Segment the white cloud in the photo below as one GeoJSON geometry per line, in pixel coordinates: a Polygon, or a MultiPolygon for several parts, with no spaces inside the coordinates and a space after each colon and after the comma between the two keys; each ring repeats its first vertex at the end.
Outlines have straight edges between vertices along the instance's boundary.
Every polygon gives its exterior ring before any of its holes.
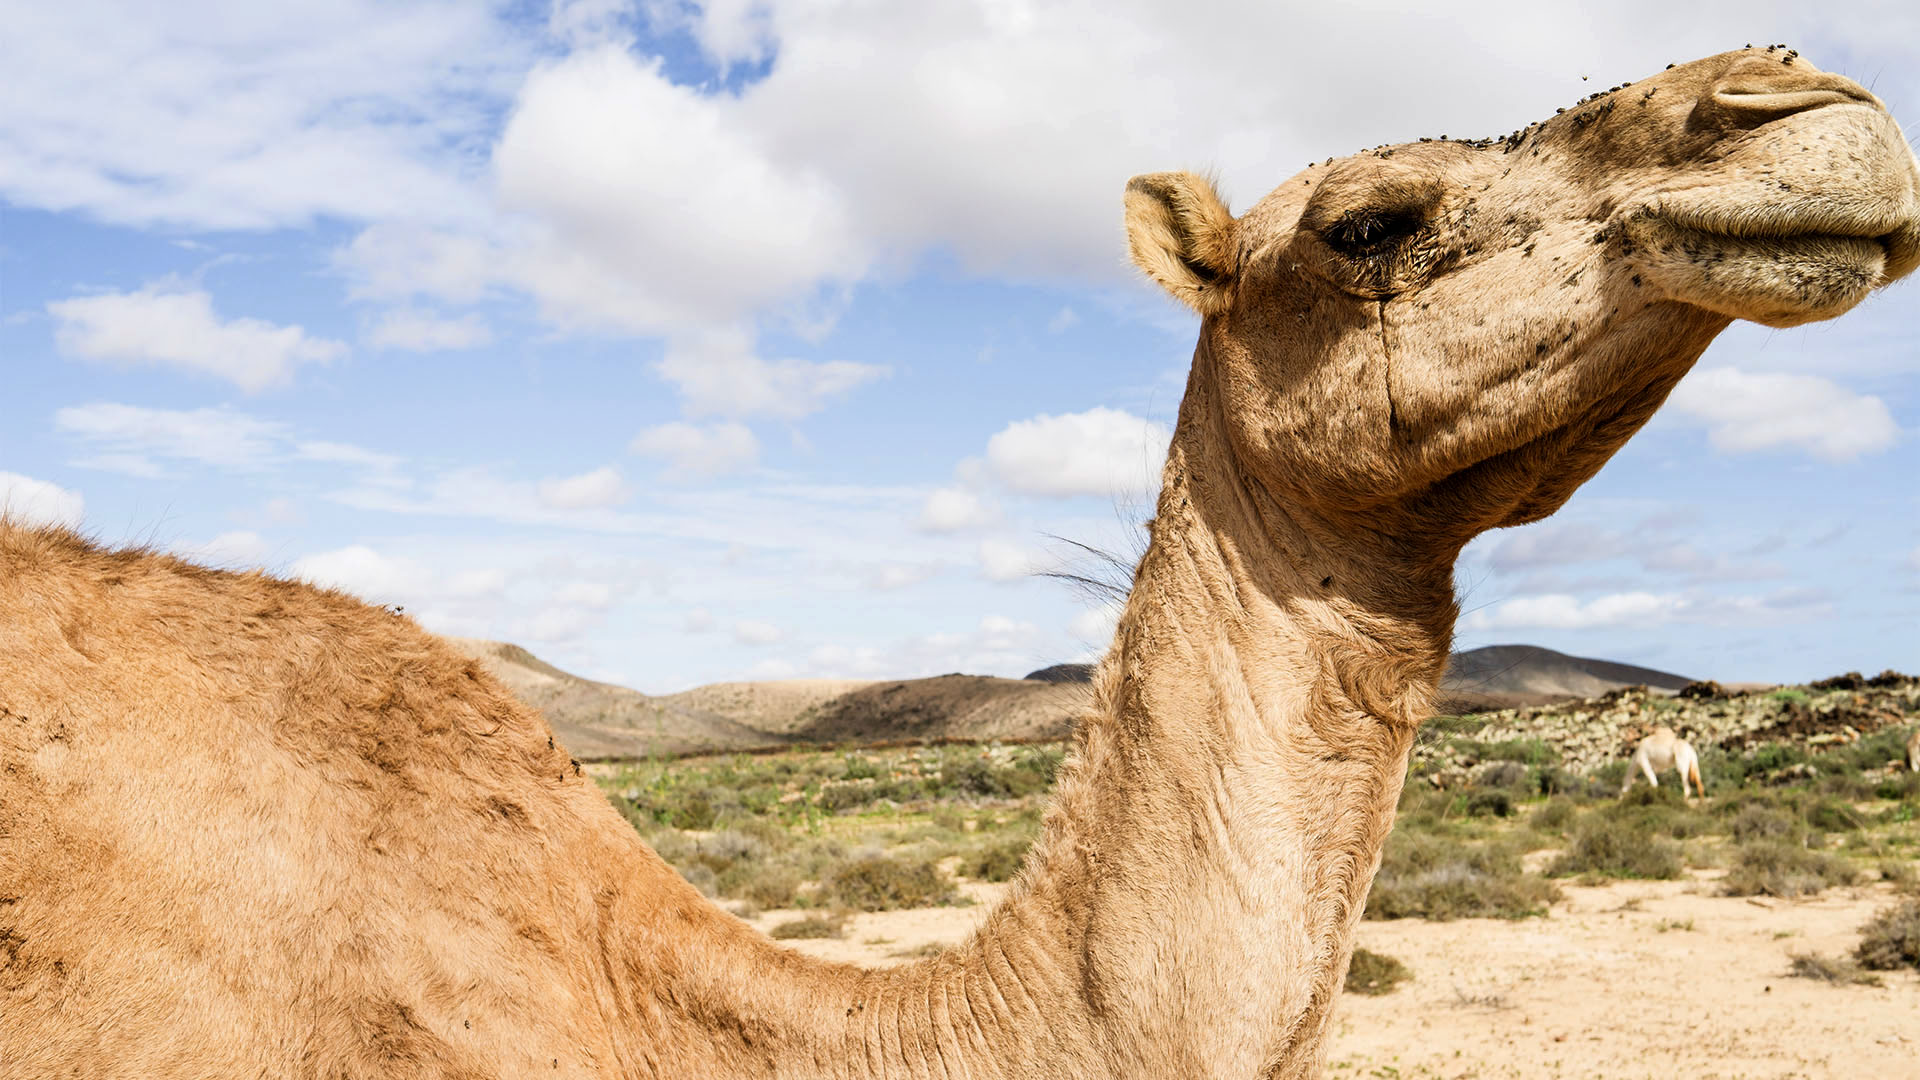
{"type": "Polygon", "coordinates": [[[1000,538],[991,537],[982,541],[977,549],[977,555],[983,574],[990,580],[998,582],[1014,581],[1032,576],[1041,564],[1034,554],[1011,542],[1000,538]]]}
{"type": "Polygon", "coordinates": [[[565,478],[542,480],[538,486],[539,500],[548,507],[564,510],[604,508],[619,505],[628,499],[631,493],[620,474],[609,465],[585,473],[565,478]]]}
{"type": "Polygon", "coordinates": [[[422,595],[433,576],[425,568],[409,560],[386,556],[367,546],[356,544],[303,557],[292,563],[292,576],[319,585],[344,590],[372,603],[390,603],[422,595]]]}
{"type": "Polygon", "coordinates": [[[1011,424],[988,441],[986,461],[994,476],[1010,489],[1027,494],[1054,496],[1089,495],[1110,496],[1147,492],[1155,488],[1171,434],[1167,427],[1119,410],[1097,407],[1081,413],[1039,416],[1011,424]]]}
{"type": "Polygon", "coordinates": [[[917,521],[918,527],[926,531],[940,533],[956,532],[991,525],[999,519],[998,510],[975,493],[963,488],[942,488],[934,491],[927,497],[917,521]]]}
{"type": "Polygon", "coordinates": [[[1717,449],[1732,453],[1795,447],[1825,461],[1842,462],[1892,447],[1901,433],[1885,404],[1879,398],[1854,393],[1825,378],[1805,374],[1749,373],[1728,366],[1695,370],[1676,387],[1669,399],[1670,407],[1707,426],[1709,442],[1717,449]]]}
{"type": "Polygon", "coordinates": [[[444,591],[449,597],[460,599],[472,599],[496,596],[504,592],[508,583],[506,573],[493,567],[459,572],[452,575],[446,581],[444,591]]]}
{"type": "Polygon", "coordinates": [[[562,604],[544,608],[519,624],[520,632],[530,640],[542,642],[563,642],[579,639],[601,619],[597,613],[580,608],[562,604]]]}
{"type": "Polygon", "coordinates": [[[743,645],[762,646],[776,643],[783,639],[784,634],[779,628],[768,622],[753,620],[744,620],[734,623],[733,634],[736,641],[743,645]]]}
{"type": "Polygon", "coordinates": [[[371,450],[351,444],[317,440],[300,442],[294,448],[293,457],[305,461],[353,465],[377,473],[391,473],[402,464],[402,459],[397,456],[371,450]]]}
{"type": "Polygon", "coordinates": [[[222,533],[202,543],[176,547],[176,551],[181,557],[203,564],[222,567],[240,567],[257,566],[263,563],[270,549],[268,543],[259,533],[249,530],[238,530],[222,533]]]}
{"type": "Polygon", "coordinates": [[[758,457],[758,442],[750,430],[740,423],[724,422],[704,426],[682,421],[677,421],[645,429],[631,443],[632,452],[666,460],[668,475],[684,478],[710,478],[730,473],[751,465],[758,457]]]}
{"type": "Polygon", "coordinates": [[[693,417],[713,415],[736,417],[763,415],[797,418],[819,411],[828,401],[889,373],[886,367],[845,361],[809,362],[796,359],[767,360],[758,356],[752,334],[732,328],[670,338],[658,367],[660,374],[680,390],[686,412],[693,417]]]}
{"type": "Polygon", "coordinates": [[[10,472],[0,471],[0,517],[31,525],[61,525],[78,529],[84,520],[84,500],[80,493],[53,484],[10,472]]]}
{"type": "Polygon", "coordinates": [[[1583,601],[1570,594],[1556,593],[1517,597],[1495,606],[1470,612],[1460,622],[1462,630],[1548,629],[1575,630],[1627,627],[1648,627],[1676,623],[1734,626],[1808,616],[1831,607],[1829,597],[1817,590],[1792,588],[1761,596],[1723,596],[1705,593],[1655,593],[1636,591],[1605,594],[1583,601]]]}
{"type": "Polygon", "coordinates": [[[233,469],[262,469],[278,457],[285,437],[284,426],[225,409],[163,410],[113,403],[94,403],[57,409],[54,420],[56,430],[98,444],[108,456],[96,460],[95,464],[121,463],[122,470],[145,476],[158,471],[149,459],[156,456],[233,469]],[[142,465],[153,472],[140,473],[142,465]]]}
{"type": "Polygon", "coordinates": [[[716,626],[716,621],[711,613],[705,608],[696,608],[687,612],[683,621],[683,627],[687,632],[699,634],[708,633],[714,630],[716,626]]]}
{"type": "Polygon", "coordinates": [[[325,362],[341,356],[346,348],[338,342],[310,337],[300,326],[280,326],[254,318],[219,319],[207,292],[151,284],[137,291],[74,298],[46,304],[56,323],[56,343],[66,355],[128,364],[170,367],[225,378],[250,393],[288,380],[299,364],[325,362]]]}
{"type": "Polygon", "coordinates": [[[412,309],[388,311],[367,331],[366,342],[374,348],[419,351],[466,350],[492,343],[492,331],[479,315],[469,314],[456,319],[449,319],[412,309]]]}
{"type": "Polygon", "coordinates": [[[1047,330],[1051,333],[1056,334],[1061,333],[1075,325],[1080,321],[1078,316],[1071,307],[1063,307],[1047,322],[1047,330]]]}
{"type": "Polygon", "coordinates": [[[208,230],[300,227],[324,216],[344,220],[437,220],[471,215],[485,204],[469,161],[491,141],[499,106],[539,43],[515,40],[514,27],[489,6],[446,0],[396,6],[375,0],[286,1],[269,7],[187,0],[163,5],[116,5],[84,0],[14,12],[0,41],[0,145],[0,194],[14,205],[74,212],[119,224],[180,226],[208,230]]]}
{"type": "Polygon", "coordinates": [[[1569,594],[1550,594],[1514,598],[1492,609],[1482,609],[1471,613],[1462,621],[1465,628],[1475,630],[1520,628],[1581,629],[1655,624],[1670,621],[1683,602],[1678,595],[1641,592],[1627,592],[1600,596],[1584,602],[1569,594]]]}
{"type": "Polygon", "coordinates": [[[1072,635],[1089,644],[1103,647],[1112,640],[1123,608],[1122,603],[1114,602],[1083,610],[1071,620],[1069,628],[1072,635]]]}
{"type": "Polygon", "coordinates": [[[741,120],[739,100],[670,83],[657,62],[643,62],[617,46],[592,46],[535,69],[528,77],[494,153],[493,166],[502,203],[535,224],[513,271],[554,317],[653,333],[725,323],[804,296],[824,282],[858,279],[871,255],[843,193],[801,156],[771,154],[771,132],[741,120]]]}
{"type": "Polygon", "coordinates": [[[562,586],[553,596],[557,604],[597,610],[604,610],[612,606],[615,599],[615,589],[605,582],[587,581],[574,581],[562,586]]]}
{"type": "Polygon", "coordinates": [[[871,568],[863,581],[869,588],[880,590],[891,590],[909,587],[925,581],[940,569],[937,563],[890,563],[871,568]]]}

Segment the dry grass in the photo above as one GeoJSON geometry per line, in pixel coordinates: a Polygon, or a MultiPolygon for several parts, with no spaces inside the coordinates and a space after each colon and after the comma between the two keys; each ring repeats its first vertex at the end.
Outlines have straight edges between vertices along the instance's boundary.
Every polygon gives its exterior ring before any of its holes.
{"type": "Polygon", "coordinates": [[[1920,899],[1907,899],[1879,913],[1862,928],[1862,941],[1856,946],[1854,957],[1862,967],[1877,970],[1920,969],[1920,899]]]}
{"type": "Polygon", "coordinates": [[[1789,976],[1816,979],[1839,985],[1855,985],[1878,986],[1882,984],[1882,980],[1853,961],[1844,957],[1834,957],[1816,953],[1790,953],[1789,976]]]}
{"type": "Polygon", "coordinates": [[[1356,947],[1354,951],[1345,982],[1347,992],[1371,995],[1380,995],[1392,992],[1402,982],[1412,978],[1411,970],[1402,962],[1394,958],[1356,947]]]}
{"type": "Polygon", "coordinates": [[[1854,884],[1860,872],[1844,858],[1776,841],[1763,841],[1739,847],[1722,887],[1724,894],[1730,896],[1766,896],[1789,899],[1813,895],[1830,886],[1854,884]]]}

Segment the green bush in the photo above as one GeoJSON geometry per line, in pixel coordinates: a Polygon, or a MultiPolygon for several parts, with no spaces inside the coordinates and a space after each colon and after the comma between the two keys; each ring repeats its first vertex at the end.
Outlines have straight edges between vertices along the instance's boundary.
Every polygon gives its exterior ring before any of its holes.
{"type": "Polygon", "coordinates": [[[1529,825],[1537,831],[1554,833],[1563,833],[1578,817],[1579,811],[1575,803],[1563,796],[1557,796],[1550,799],[1531,815],[1529,825]]]}
{"type": "Polygon", "coordinates": [[[1012,879],[1022,867],[1029,844],[1024,837],[1013,840],[991,845],[975,852],[961,863],[961,872],[968,878],[979,881],[1004,882],[1012,879]]]}
{"type": "Polygon", "coordinates": [[[1800,822],[1787,814],[1758,803],[1748,803],[1740,808],[1729,824],[1730,835],[1737,844],[1747,844],[1759,841],[1787,841],[1799,839],[1803,832],[1800,822]]]}
{"type": "Polygon", "coordinates": [[[864,911],[876,911],[949,904],[957,898],[953,885],[932,861],[875,855],[855,860],[837,869],[825,883],[824,892],[828,898],[847,907],[864,911]]]}
{"type": "Polygon", "coordinates": [[[1812,828],[1826,832],[1854,831],[1862,828],[1866,824],[1861,815],[1850,806],[1830,799],[1823,799],[1808,806],[1805,812],[1805,819],[1812,828]]]}
{"type": "Polygon", "coordinates": [[[1416,830],[1397,830],[1389,836],[1380,871],[1369,895],[1365,916],[1376,920],[1418,917],[1439,920],[1468,917],[1518,918],[1545,914],[1548,905],[1561,896],[1557,886],[1523,870],[1514,844],[1498,841],[1467,842],[1416,830]]]}
{"type": "Polygon", "coordinates": [[[1740,847],[1722,887],[1726,896],[1762,895],[1785,899],[1812,895],[1829,886],[1854,884],[1859,874],[1846,860],[1824,853],[1777,841],[1761,841],[1740,847]]]}
{"type": "Polygon", "coordinates": [[[1574,828],[1567,850],[1550,866],[1549,874],[1555,876],[1582,874],[1604,877],[1670,880],[1681,876],[1682,864],[1678,845],[1656,835],[1646,824],[1601,812],[1590,814],[1574,828]]]}

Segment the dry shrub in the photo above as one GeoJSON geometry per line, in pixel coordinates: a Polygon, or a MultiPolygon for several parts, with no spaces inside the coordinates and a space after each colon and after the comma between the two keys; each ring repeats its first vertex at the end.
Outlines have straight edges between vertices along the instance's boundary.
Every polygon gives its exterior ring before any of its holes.
{"type": "Polygon", "coordinates": [[[1390,835],[1380,871],[1369,895],[1365,917],[1379,919],[1418,917],[1442,921],[1465,917],[1518,918],[1545,914],[1548,905],[1561,897],[1557,886],[1523,870],[1515,846],[1503,842],[1464,843],[1447,837],[1414,831],[1397,831],[1390,835]]]}
{"type": "Polygon", "coordinates": [[[1630,819],[1601,813],[1589,815],[1574,830],[1567,849],[1551,866],[1549,873],[1555,876],[1584,874],[1602,877],[1670,880],[1681,876],[1682,864],[1678,845],[1655,835],[1649,825],[1630,819]]]}
{"type": "Polygon", "coordinates": [[[843,919],[825,916],[811,916],[775,925],[770,931],[770,936],[778,940],[839,938],[843,931],[843,919]]]}
{"type": "Polygon", "coordinates": [[[1561,833],[1578,818],[1579,811],[1573,801],[1563,796],[1554,796],[1531,815],[1530,826],[1536,830],[1549,833],[1561,833]]]}
{"type": "Polygon", "coordinates": [[[1022,866],[1030,843],[1023,837],[982,848],[964,859],[961,865],[961,872],[967,877],[977,881],[1004,882],[1012,879],[1022,866]]]}
{"type": "Polygon", "coordinates": [[[1842,957],[1832,957],[1816,953],[1791,953],[1789,975],[1797,977],[1816,979],[1839,985],[1860,985],[1877,986],[1882,984],[1880,978],[1865,970],[1852,960],[1842,957]]]}
{"type": "Polygon", "coordinates": [[[1370,995],[1383,995],[1396,989],[1398,984],[1410,978],[1412,974],[1405,964],[1394,958],[1356,947],[1346,976],[1345,985],[1346,992],[1370,995]]]}
{"type": "Polygon", "coordinates": [[[1906,967],[1920,969],[1920,900],[1908,899],[1880,912],[1862,928],[1862,939],[1854,953],[1855,958],[1863,967],[1878,970],[1893,970],[1906,967]]]}
{"type": "Polygon", "coordinates": [[[864,911],[876,911],[950,904],[956,899],[953,885],[933,862],[877,855],[854,860],[836,870],[825,884],[824,892],[831,899],[848,907],[864,911]]]}
{"type": "Polygon", "coordinates": [[[1730,896],[1764,895],[1784,899],[1813,895],[1830,886],[1854,884],[1858,876],[1857,870],[1843,858],[1787,844],[1769,841],[1742,846],[1736,854],[1734,863],[1723,883],[1724,894],[1730,896]]]}

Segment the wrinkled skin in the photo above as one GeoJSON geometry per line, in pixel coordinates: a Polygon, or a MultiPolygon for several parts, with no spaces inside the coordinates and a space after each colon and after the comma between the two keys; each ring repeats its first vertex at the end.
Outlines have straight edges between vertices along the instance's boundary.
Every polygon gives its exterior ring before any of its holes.
{"type": "MultiPolygon", "coordinates": [[[[1358,523],[1464,537],[1550,514],[1650,415],[1714,335],[1735,317],[1783,327],[1836,316],[1920,262],[1920,186],[1913,156],[1894,121],[1868,91],[1784,51],[1751,49],[1694,62],[1609,92],[1506,139],[1484,143],[1425,142],[1368,152],[1307,169],[1278,187],[1208,245],[1222,253],[1186,299],[1208,317],[1202,339],[1219,363],[1240,463],[1290,499],[1358,511],[1358,523]]],[[[1135,199],[1147,187],[1200,182],[1165,173],[1135,181],[1135,199]]]]}

